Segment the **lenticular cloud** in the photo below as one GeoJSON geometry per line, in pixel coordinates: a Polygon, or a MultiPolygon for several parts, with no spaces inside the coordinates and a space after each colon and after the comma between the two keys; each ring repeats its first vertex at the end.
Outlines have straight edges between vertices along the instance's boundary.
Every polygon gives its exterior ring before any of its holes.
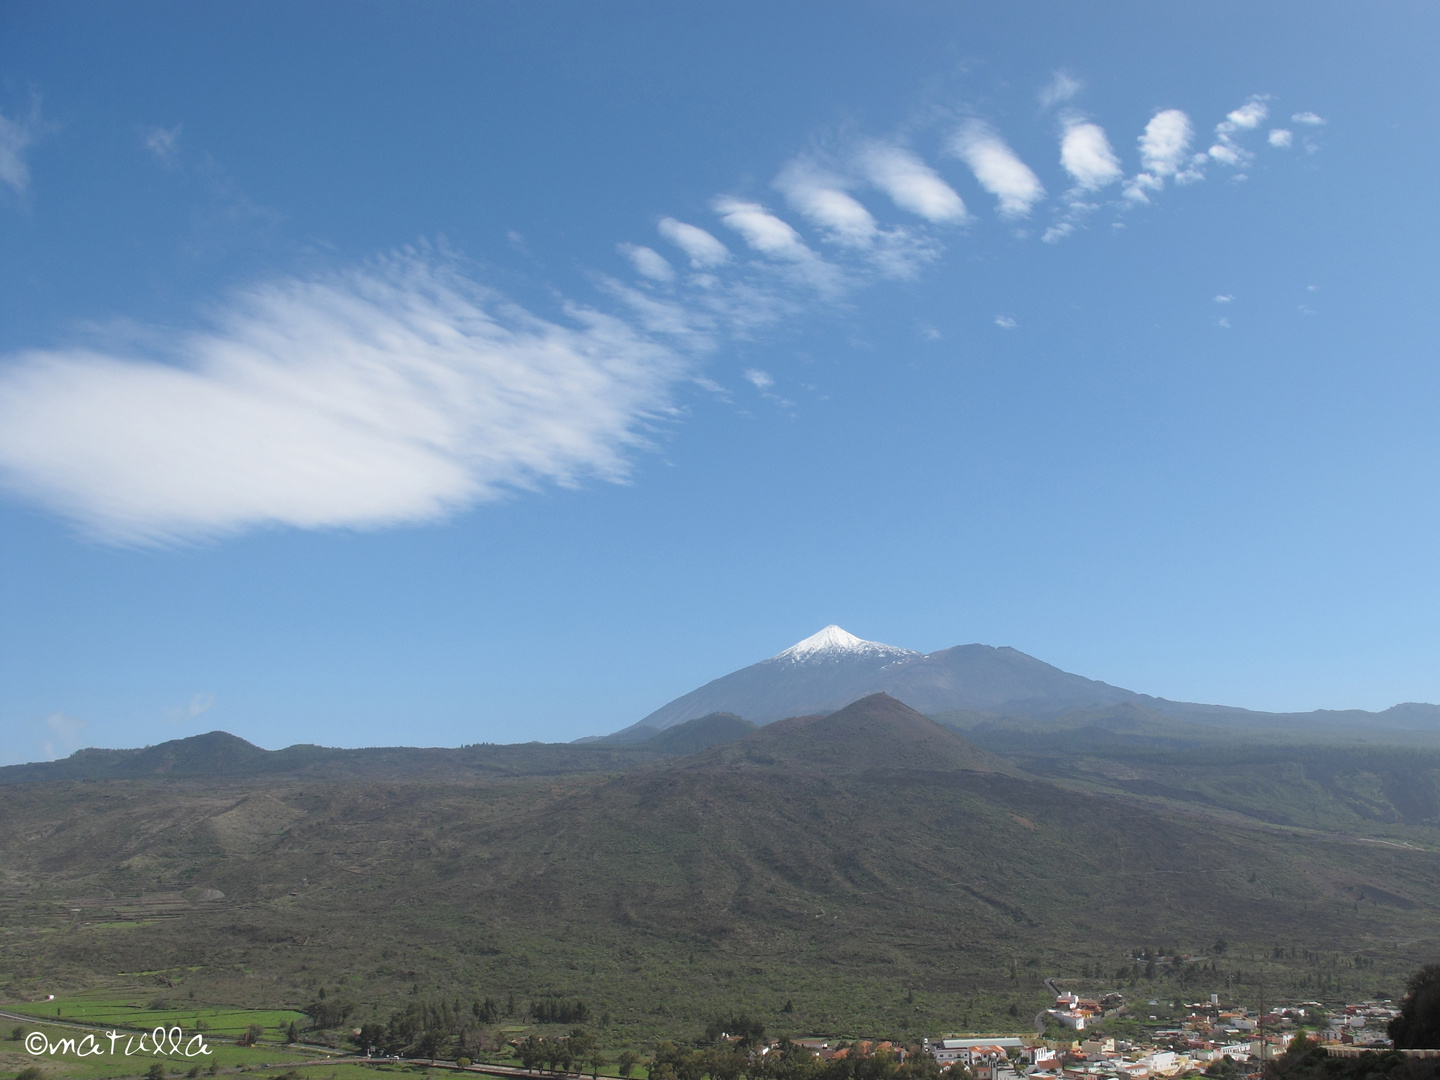
{"type": "Polygon", "coordinates": [[[242,293],[209,330],[174,336],[143,356],[113,348],[30,351],[0,365],[0,483],[65,515],[98,539],[123,543],[164,543],[225,534],[263,525],[362,528],[432,520],[517,487],[624,479],[644,421],[667,411],[669,390],[688,369],[680,354],[617,319],[587,309],[571,309],[568,326],[536,317],[468,280],[450,265],[420,256],[403,256],[332,278],[273,282],[242,293]]]}

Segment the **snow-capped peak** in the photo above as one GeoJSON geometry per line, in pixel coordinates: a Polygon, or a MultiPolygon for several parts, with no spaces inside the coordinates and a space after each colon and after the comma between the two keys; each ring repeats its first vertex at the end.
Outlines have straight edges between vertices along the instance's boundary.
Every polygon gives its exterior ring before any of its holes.
{"type": "Polygon", "coordinates": [[[881,643],[861,639],[847,632],[837,625],[831,624],[773,657],[774,660],[795,662],[851,656],[892,656],[897,658],[920,655],[912,651],[881,643]]]}

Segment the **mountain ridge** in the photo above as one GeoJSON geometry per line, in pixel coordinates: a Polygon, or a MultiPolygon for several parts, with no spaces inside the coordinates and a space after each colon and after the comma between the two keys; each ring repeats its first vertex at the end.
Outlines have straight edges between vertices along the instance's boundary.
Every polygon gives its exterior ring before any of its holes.
{"type": "Polygon", "coordinates": [[[676,698],[611,737],[640,734],[645,727],[659,731],[717,711],[730,713],[762,726],[787,717],[831,713],[871,694],[885,693],[930,717],[1019,718],[1035,721],[1130,703],[1199,729],[1260,726],[1269,729],[1313,727],[1329,735],[1343,734],[1347,725],[1376,733],[1415,733],[1440,742],[1440,706],[1415,702],[1402,703],[1377,713],[1360,710],[1318,710],[1302,713],[1270,713],[1230,706],[1170,701],[1071,673],[1008,646],[997,647],[974,643],[923,653],[860,638],[832,624],[778,654],[722,676],[676,698]]]}

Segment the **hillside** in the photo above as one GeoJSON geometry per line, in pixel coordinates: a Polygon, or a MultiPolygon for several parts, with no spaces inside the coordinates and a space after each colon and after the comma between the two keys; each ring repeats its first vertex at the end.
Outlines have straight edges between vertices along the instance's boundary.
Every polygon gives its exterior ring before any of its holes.
{"type": "Polygon", "coordinates": [[[321,985],[358,1002],[360,1019],[416,996],[581,997],[623,1033],[686,1035],[720,1010],[743,1007],[777,1030],[894,1033],[1006,1023],[1039,1007],[1046,975],[1098,990],[1138,981],[1150,992],[1196,993],[1258,981],[1301,995],[1387,990],[1418,961],[1439,956],[1440,868],[1435,827],[1397,822],[1326,832],[1303,820],[1283,825],[1142,792],[1101,791],[1083,777],[1028,778],[898,702],[878,697],[830,715],[770,726],[691,755],[602,771],[517,775],[475,771],[417,781],[282,774],[9,783],[0,802],[0,988],[12,995],[151,972],[203,1000],[303,1006],[321,985]],[[1136,968],[1133,950],[1148,947],[1197,957],[1175,968],[1136,968]]]}

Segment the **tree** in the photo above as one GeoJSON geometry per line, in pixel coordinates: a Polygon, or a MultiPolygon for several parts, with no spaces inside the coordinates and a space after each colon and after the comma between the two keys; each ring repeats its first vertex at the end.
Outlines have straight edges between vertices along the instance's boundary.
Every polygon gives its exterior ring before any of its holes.
{"type": "Polygon", "coordinates": [[[590,1068],[592,1080],[598,1080],[598,1072],[608,1061],[597,1041],[587,1049],[585,1062],[590,1068]]]}
{"type": "Polygon", "coordinates": [[[1388,1033],[1396,1049],[1440,1049],[1440,964],[1431,964],[1421,968],[1408,981],[1405,996],[1401,1003],[1400,1012],[1389,1024],[1388,1033]]]}
{"type": "Polygon", "coordinates": [[[299,1035],[296,1023],[292,1020],[289,1024],[286,1033],[286,1044],[293,1044],[298,1041],[299,1035]]]}
{"type": "Polygon", "coordinates": [[[616,1060],[619,1076],[627,1079],[640,1058],[633,1050],[627,1048],[618,1054],[616,1060]]]}
{"type": "Polygon", "coordinates": [[[541,1040],[531,1034],[517,1045],[517,1054],[524,1069],[531,1071],[538,1069],[544,1060],[545,1048],[541,1040]]]}
{"type": "Polygon", "coordinates": [[[250,1024],[238,1040],[240,1046],[254,1046],[259,1039],[263,1035],[264,1029],[260,1025],[254,1024],[250,1024]]]}

